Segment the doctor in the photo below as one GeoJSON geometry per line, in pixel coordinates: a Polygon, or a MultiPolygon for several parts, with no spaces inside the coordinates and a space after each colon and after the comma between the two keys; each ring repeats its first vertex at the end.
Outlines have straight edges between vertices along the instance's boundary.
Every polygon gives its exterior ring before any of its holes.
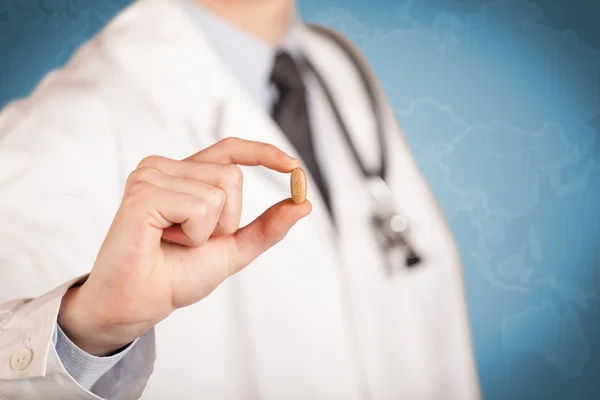
{"type": "Polygon", "coordinates": [[[411,155],[384,96],[352,48],[334,33],[298,21],[293,0],[139,0],[115,18],[98,36],[82,47],[65,67],[48,75],[29,97],[5,107],[0,117],[0,398],[12,399],[225,399],[478,399],[479,395],[463,291],[459,257],[450,232],[411,155]],[[300,165],[308,172],[309,201],[297,205],[289,200],[289,172],[300,165]],[[373,225],[373,217],[393,205],[390,229],[401,234],[392,245],[380,241],[384,226],[373,225]]]}

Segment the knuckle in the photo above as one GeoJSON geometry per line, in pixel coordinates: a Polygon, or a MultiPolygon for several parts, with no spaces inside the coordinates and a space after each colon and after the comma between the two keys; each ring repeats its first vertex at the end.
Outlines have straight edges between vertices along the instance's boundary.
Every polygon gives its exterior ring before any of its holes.
{"type": "Polygon", "coordinates": [[[205,243],[207,238],[201,225],[197,224],[197,225],[192,227],[188,226],[185,232],[190,245],[193,247],[198,247],[205,243]]]}
{"type": "Polygon", "coordinates": [[[136,181],[130,185],[125,197],[124,204],[125,206],[136,207],[149,201],[153,187],[150,183],[143,181],[136,181]]]}
{"type": "Polygon", "coordinates": [[[228,146],[234,145],[240,141],[240,139],[236,137],[231,137],[231,136],[223,139],[221,142],[223,145],[228,146]]]}
{"type": "Polygon", "coordinates": [[[219,228],[221,233],[224,234],[232,234],[236,232],[238,228],[238,226],[237,225],[232,223],[233,222],[226,222],[224,224],[221,220],[219,223],[219,228]]]}
{"type": "Polygon", "coordinates": [[[208,209],[207,205],[204,201],[196,200],[193,205],[194,211],[198,218],[203,219],[207,217],[208,215],[208,209]]]}
{"type": "Polygon", "coordinates": [[[269,241],[269,227],[267,222],[263,221],[261,221],[258,226],[258,228],[256,232],[256,240],[260,243],[268,243],[269,241]]]}
{"type": "Polygon", "coordinates": [[[210,198],[211,203],[211,207],[220,209],[224,204],[226,199],[226,195],[224,191],[218,188],[213,188],[212,191],[210,198]]]}
{"type": "Polygon", "coordinates": [[[138,195],[147,193],[150,189],[152,185],[149,183],[145,181],[140,180],[133,183],[130,187],[130,194],[133,195],[138,195]]]}
{"type": "Polygon", "coordinates": [[[138,182],[149,182],[155,177],[158,172],[156,169],[148,167],[140,167],[134,171],[130,175],[130,181],[132,184],[138,182]]]}
{"type": "Polygon", "coordinates": [[[285,158],[285,153],[275,145],[266,143],[265,145],[264,143],[264,152],[267,157],[273,159],[281,160],[285,158]]]}
{"type": "Polygon", "coordinates": [[[199,236],[195,236],[191,235],[193,236],[189,236],[190,244],[193,247],[199,247],[205,243],[205,239],[199,236]]]}
{"type": "Polygon", "coordinates": [[[241,186],[243,183],[243,172],[241,168],[237,165],[230,165],[228,166],[227,167],[227,181],[236,186],[241,186]]]}
{"type": "Polygon", "coordinates": [[[265,143],[264,145],[264,149],[265,151],[273,154],[278,153],[281,151],[274,145],[269,143],[265,143]]]}
{"type": "Polygon", "coordinates": [[[143,158],[138,165],[138,168],[148,167],[149,168],[154,168],[158,165],[160,164],[163,159],[164,158],[159,156],[153,155],[143,158]]]}

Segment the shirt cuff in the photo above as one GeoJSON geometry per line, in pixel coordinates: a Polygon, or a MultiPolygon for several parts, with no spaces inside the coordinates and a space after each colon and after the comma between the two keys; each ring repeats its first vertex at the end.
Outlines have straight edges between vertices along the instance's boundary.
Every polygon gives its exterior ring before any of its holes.
{"type": "Polygon", "coordinates": [[[65,369],[74,380],[85,389],[90,390],[95,383],[106,373],[118,363],[134,346],[135,342],[132,343],[124,349],[117,353],[106,357],[99,357],[91,355],[82,350],[71,341],[62,330],[57,323],[53,338],[57,354],[65,369]]]}

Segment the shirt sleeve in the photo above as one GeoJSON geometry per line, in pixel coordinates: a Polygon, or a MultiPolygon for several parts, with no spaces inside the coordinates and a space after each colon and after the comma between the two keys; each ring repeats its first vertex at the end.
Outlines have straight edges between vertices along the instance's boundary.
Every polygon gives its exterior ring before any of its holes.
{"type": "Polygon", "coordinates": [[[116,356],[100,358],[104,365],[94,364],[88,365],[77,358],[79,349],[69,347],[64,341],[60,343],[57,319],[62,297],[80,278],[68,282],[37,298],[16,299],[0,304],[0,399],[38,399],[43,398],[85,400],[111,399],[118,400],[141,399],[154,368],[155,356],[155,341],[154,328],[149,331],[116,356]],[[76,361],[66,364],[72,365],[71,372],[67,372],[65,363],[71,356],[76,361]],[[90,389],[85,388],[72,374],[82,377],[84,385],[93,385],[90,389]],[[58,354],[58,350],[64,355],[61,359],[58,354]],[[113,364],[109,368],[108,360],[113,364]]]}
{"type": "Polygon", "coordinates": [[[119,362],[124,357],[125,357],[135,344],[135,341],[124,349],[113,355],[105,357],[98,357],[90,354],[81,349],[70,340],[57,323],[53,338],[57,354],[65,369],[83,388],[90,390],[99,379],[119,362]]]}

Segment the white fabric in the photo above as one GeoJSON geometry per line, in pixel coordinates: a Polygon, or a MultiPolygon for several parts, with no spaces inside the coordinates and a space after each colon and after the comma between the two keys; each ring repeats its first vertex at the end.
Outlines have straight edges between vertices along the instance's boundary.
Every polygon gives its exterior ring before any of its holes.
{"type": "MultiPolygon", "coordinates": [[[[365,186],[318,89],[311,93],[315,129],[331,187],[339,235],[332,228],[324,205],[317,192],[308,190],[314,212],[299,223],[283,241],[196,305],[177,311],[153,330],[93,387],[98,396],[78,386],[61,365],[51,344],[60,298],[74,277],[88,273],[120,201],[126,177],[143,157],[154,154],[181,159],[229,135],[273,143],[293,155],[294,150],[269,117],[240,89],[187,16],[169,0],[140,0],[123,12],[98,37],[81,49],[65,69],[49,75],[28,99],[8,106],[0,117],[0,322],[5,327],[0,335],[0,394],[7,399],[81,399],[112,398],[183,399],[280,398],[343,399],[479,399],[479,391],[473,358],[458,254],[445,220],[419,172],[389,109],[386,122],[392,162],[390,181],[398,200],[398,206],[410,218],[413,244],[423,253],[425,263],[415,271],[402,270],[394,276],[385,275],[382,259],[369,224],[370,208],[365,186]],[[13,353],[26,344],[35,352],[32,364],[23,371],[10,370],[9,361],[13,353]],[[18,298],[35,298],[31,301],[9,301],[18,298]]],[[[305,30],[303,37],[305,50],[327,79],[357,141],[374,134],[369,108],[355,73],[332,44],[305,30]]],[[[255,168],[245,168],[243,224],[251,220],[271,204],[289,196],[289,176],[255,168]]]]}
{"type": "MultiPolygon", "coordinates": [[[[123,400],[141,397],[153,368],[155,353],[154,330],[150,332],[136,341],[125,357],[98,381],[99,388],[96,392],[100,397],[83,388],[67,372],[59,359],[52,341],[61,299],[68,288],[80,278],[67,282],[55,289],[35,299],[14,300],[0,305],[0,358],[6,362],[0,362],[0,399],[12,400],[29,399],[59,400],[68,399],[78,400],[99,399],[116,399],[123,400]],[[14,353],[24,347],[33,350],[33,360],[27,368],[20,371],[13,369],[8,361],[14,353]]],[[[3,292],[11,284],[2,279],[1,288],[3,292]]],[[[2,261],[2,273],[13,266],[2,261]]],[[[43,287],[40,281],[37,286],[43,287]]]]}
{"type": "MultiPolygon", "coordinates": [[[[274,62],[277,49],[267,43],[232,24],[220,18],[205,8],[190,0],[175,0],[176,4],[180,5],[199,30],[205,34],[215,52],[239,83],[248,93],[249,97],[258,103],[265,112],[270,112],[272,106],[277,98],[277,92],[271,83],[269,78],[274,62]]],[[[70,341],[58,326],[54,338],[57,354],[68,373],[82,386],[87,389],[91,389],[98,379],[123,358],[131,347],[109,357],[95,357],[83,351],[70,341]]],[[[301,21],[295,17],[280,47],[295,56],[299,56],[299,43],[301,39],[299,34],[301,21]]]]}

